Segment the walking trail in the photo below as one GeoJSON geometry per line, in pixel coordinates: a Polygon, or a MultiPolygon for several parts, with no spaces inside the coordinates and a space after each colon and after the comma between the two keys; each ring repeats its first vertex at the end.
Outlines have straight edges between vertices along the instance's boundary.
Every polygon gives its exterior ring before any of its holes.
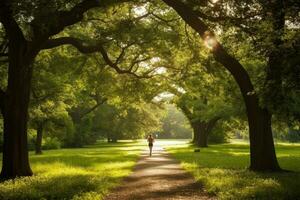
{"type": "Polygon", "coordinates": [[[112,191],[106,198],[106,200],[201,200],[214,199],[208,196],[201,185],[195,181],[191,174],[184,171],[178,162],[170,157],[163,148],[155,145],[152,157],[149,156],[148,151],[143,152],[132,174],[123,180],[123,183],[112,191]]]}

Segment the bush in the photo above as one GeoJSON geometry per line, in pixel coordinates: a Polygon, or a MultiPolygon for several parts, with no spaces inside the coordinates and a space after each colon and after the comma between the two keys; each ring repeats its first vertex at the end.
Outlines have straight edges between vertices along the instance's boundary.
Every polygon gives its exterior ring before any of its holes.
{"type": "Polygon", "coordinates": [[[214,128],[208,137],[208,142],[212,144],[217,144],[224,143],[228,142],[228,136],[226,131],[227,130],[223,128],[223,123],[218,123],[214,128]]]}
{"type": "Polygon", "coordinates": [[[208,139],[209,143],[216,144],[224,143],[228,142],[226,133],[225,133],[222,131],[212,131],[210,135],[209,134],[208,139]]]}
{"type": "Polygon", "coordinates": [[[57,149],[61,148],[61,142],[57,139],[59,138],[54,137],[54,138],[49,137],[45,137],[42,145],[42,149],[44,150],[53,149],[57,149]]]}

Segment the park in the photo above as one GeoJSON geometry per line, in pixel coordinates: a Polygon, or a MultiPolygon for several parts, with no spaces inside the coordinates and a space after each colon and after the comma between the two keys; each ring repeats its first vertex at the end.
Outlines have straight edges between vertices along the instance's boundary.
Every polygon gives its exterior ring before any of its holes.
{"type": "Polygon", "coordinates": [[[0,0],[0,162],[2,166],[0,176],[0,199],[39,199],[132,200],[157,199],[161,200],[248,199],[300,199],[300,3],[296,0],[130,0],[0,0]]]}

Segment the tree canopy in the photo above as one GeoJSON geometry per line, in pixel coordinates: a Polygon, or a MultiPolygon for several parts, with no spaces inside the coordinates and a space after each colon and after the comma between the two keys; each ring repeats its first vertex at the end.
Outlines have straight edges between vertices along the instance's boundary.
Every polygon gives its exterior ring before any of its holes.
{"type": "Polygon", "coordinates": [[[18,1],[1,0],[0,6],[0,106],[2,114],[0,124],[3,129],[3,166],[1,176],[7,178],[31,175],[28,157],[28,147],[34,143],[37,154],[46,145],[44,136],[53,140],[66,147],[80,147],[104,138],[111,142],[121,139],[135,139],[142,138],[151,133],[180,137],[184,134],[190,135],[190,130],[184,121],[188,120],[190,126],[193,130],[193,143],[204,147],[215,137],[224,142],[228,136],[242,135],[250,139],[250,169],[259,171],[272,170],[280,170],[275,153],[272,130],[278,132],[284,130],[285,134],[299,131],[300,113],[300,62],[299,2],[294,0],[257,1],[247,0],[186,1],[172,0],[152,1],[134,0],[130,1],[98,0],[46,1],[42,0],[18,1]],[[175,105],[185,116],[179,115],[175,108],[169,104],[175,105]],[[167,93],[171,93],[170,98],[161,97],[167,93]]]}

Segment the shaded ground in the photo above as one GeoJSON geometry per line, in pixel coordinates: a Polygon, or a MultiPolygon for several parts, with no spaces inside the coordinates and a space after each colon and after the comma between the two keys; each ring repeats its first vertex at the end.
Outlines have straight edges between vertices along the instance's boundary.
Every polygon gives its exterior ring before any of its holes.
{"type": "Polygon", "coordinates": [[[106,198],[106,200],[150,200],[154,199],[165,200],[200,200],[213,199],[207,195],[200,184],[195,182],[194,178],[188,173],[182,169],[178,162],[173,159],[160,147],[155,147],[152,157],[148,156],[147,152],[143,153],[133,172],[129,177],[125,178],[122,185],[114,189],[106,198]]]}
{"type": "Polygon", "coordinates": [[[249,144],[242,142],[244,143],[239,142],[224,144],[212,145],[208,148],[202,148],[199,153],[194,153],[195,146],[190,145],[186,143],[176,144],[170,142],[167,146],[169,153],[184,164],[182,166],[188,171],[192,173],[197,181],[202,183],[210,194],[215,194],[218,199],[235,200],[255,199],[266,200],[274,199],[283,200],[300,200],[300,144],[292,144],[282,143],[276,144],[276,152],[279,163],[282,168],[288,170],[292,170],[293,172],[286,173],[255,172],[247,170],[249,163],[249,144]]]}

